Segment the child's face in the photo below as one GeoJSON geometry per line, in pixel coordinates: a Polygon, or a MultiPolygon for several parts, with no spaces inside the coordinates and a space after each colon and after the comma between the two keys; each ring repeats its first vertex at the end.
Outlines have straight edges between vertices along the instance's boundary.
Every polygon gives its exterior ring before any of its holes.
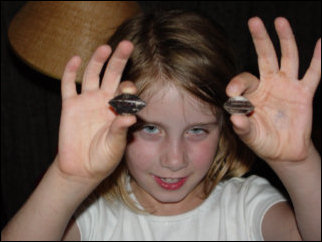
{"type": "MultiPolygon", "coordinates": [[[[143,193],[162,203],[179,202],[186,198],[190,194],[195,194],[196,190],[201,191],[203,186],[203,179],[212,163],[216,152],[219,139],[220,129],[219,122],[210,107],[201,102],[197,99],[189,95],[184,91],[173,86],[167,86],[160,89],[149,99],[146,98],[147,106],[138,115],[144,125],[133,133],[133,138],[126,148],[126,162],[135,184],[143,193]]],[[[144,92],[141,98],[145,99],[144,92]]]]}

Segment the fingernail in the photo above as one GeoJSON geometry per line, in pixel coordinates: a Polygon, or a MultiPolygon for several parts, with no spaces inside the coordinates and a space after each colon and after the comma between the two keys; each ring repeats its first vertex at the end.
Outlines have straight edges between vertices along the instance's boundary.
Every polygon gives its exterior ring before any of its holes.
{"type": "Polygon", "coordinates": [[[240,95],[238,93],[237,87],[235,85],[231,85],[229,86],[228,86],[226,91],[227,95],[231,97],[240,95]]]}
{"type": "Polygon", "coordinates": [[[122,93],[134,94],[135,92],[135,90],[133,88],[129,87],[124,87],[126,88],[122,89],[122,93]]]}

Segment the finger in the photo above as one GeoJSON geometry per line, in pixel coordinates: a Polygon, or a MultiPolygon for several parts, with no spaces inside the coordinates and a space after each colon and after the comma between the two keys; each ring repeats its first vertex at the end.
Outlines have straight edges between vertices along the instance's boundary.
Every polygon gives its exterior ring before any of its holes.
{"type": "Polygon", "coordinates": [[[279,38],[281,49],[281,66],[280,70],[286,74],[289,77],[297,80],[298,78],[299,61],[297,44],[289,22],[284,18],[280,17],[275,20],[275,27],[279,38]]]}
{"type": "Polygon", "coordinates": [[[254,44],[258,59],[259,72],[262,77],[268,77],[275,74],[279,72],[279,67],[275,50],[270,38],[263,23],[260,18],[254,17],[249,20],[248,23],[249,28],[254,44]]]}
{"type": "Polygon", "coordinates": [[[111,125],[109,133],[114,140],[118,140],[121,141],[124,139],[125,141],[127,129],[131,126],[136,122],[136,116],[134,115],[119,115],[117,116],[116,116],[112,124],[111,125]]]}
{"type": "Polygon", "coordinates": [[[231,116],[230,119],[233,125],[233,128],[236,134],[247,144],[252,138],[253,133],[252,130],[250,121],[248,117],[244,115],[239,114],[235,114],[231,116]]]}
{"type": "Polygon", "coordinates": [[[226,88],[226,94],[230,97],[239,96],[245,93],[250,93],[257,89],[259,82],[258,78],[253,75],[252,74],[247,72],[244,72],[234,77],[229,83],[226,88]]]}
{"type": "Polygon", "coordinates": [[[114,157],[119,160],[120,160],[123,154],[127,139],[127,132],[129,127],[133,125],[136,121],[136,116],[134,115],[117,115],[112,124],[111,125],[107,138],[107,142],[110,148],[114,151],[116,151],[116,155],[119,157],[114,157]]]}
{"type": "Polygon", "coordinates": [[[317,42],[312,59],[309,67],[304,76],[302,80],[304,85],[306,85],[312,93],[314,93],[320,81],[321,77],[321,37],[317,42]]]}
{"type": "Polygon", "coordinates": [[[76,85],[75,81],[76,79],[77,71],[81,63],[81,59],[79,56],[75,56],[70,59],[70,60],[66,65],[61,82],[61,87],[62,99],[64,100],[68,98],[70,98],[77,95],[76,85]]]}
{"type": "Polygon", "coordinates": [[[122,81],[119,86],[118,89],[116,96],[117,95],[124,93],[132,94],[136,94],[137,90],[137,89],[134,83],[130,81],[122,81]]]}
{"type": "Polygon", "coordinates": [[[99,87],[100,74],[103,67],[107,59],[111,52],[111,48],[107,45],[103,45],[103,46],[98,47],[91,58],[85,70],[82,85],[82,91],[86,91],[97,90],[99,87]]]}
{"type": "Polygon", "coordinates": [[[118,87],[123,71],[130,56],[133,50],[133,44],[129,41],[122,41],[117,47],[110,60],[105,71],[103,80],[102,81],[101,89],[112,95],[115,93],[118,87]]]}

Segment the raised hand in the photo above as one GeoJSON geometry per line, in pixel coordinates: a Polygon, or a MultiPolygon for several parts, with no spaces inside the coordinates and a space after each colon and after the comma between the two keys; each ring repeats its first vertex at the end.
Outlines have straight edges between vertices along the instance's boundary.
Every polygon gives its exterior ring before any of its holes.
{"type": "Polygon", "coordinates": [[[136,93],[135,85],[130,82],[124,82],[119,86],[122,73],[127,61],[133,50],[133,45],[128,41],[123,41],[118,46],[108,63],[101,85],[99,83],[99,76],[104,64],[111,53],[111,49],[108,45],[100,46],[94,53],[84,73],[82,85],[81,93],[77,95],[75,80],[77,70],[81,62],[80,58],[76,56],[71,59],[66,66],[61,85],[62,99],[62,110],[59,135],[58,166],[63,174],[70,176],[95,180],[100,181],[110,174],[117,166],[121,159],[126,145],[126,140],[127,128],[136,122],[135,116],[131,115],[117,115],[109,108],[108,101],[121,92],[136,93]]]}
{"type": "Polygon", "coordinates": [[[249,29],[257,52],[260,77],[259,79],[249,73],[243,73],[233,78],[227,87],[227,96],[245,95],[255,106],[255,110],[253,114],[249,116],[241,115],[232,115],[231,118],[235,131],[245,143],[257,153],[261,158],[267,161],[298,161],[305,160],[312,147],[311,137],[312,121],[312,103],[315,91],[319,83],[321,75],[321,39],[319,39],[316,45],[311,63],[303,78],[299,80],[298,75],[299,57],[296,42],[289,23],[285,18],[277,18],[275,21],[275,27],[280,41],[281,51],[281,58],[280,65],[273,45],[260,18],[255,17],[249,20],[249,29]]]}

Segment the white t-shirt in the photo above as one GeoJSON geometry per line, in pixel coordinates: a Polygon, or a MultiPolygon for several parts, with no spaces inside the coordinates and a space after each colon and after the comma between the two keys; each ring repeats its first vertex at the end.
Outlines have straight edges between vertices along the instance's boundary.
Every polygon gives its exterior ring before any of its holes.
{"type": "Polygon", "coordinates": [[[127,240],[155,240],[160,241],[164,240],[173,241],[182,240],[187,241],[210,240],[231,240],[235,241],[246,240],[263,240],[261,229],[262,220],[267,210],[276,203],[286,200],[278,190],[271,186],[267,180],[254,175],[247,178],[233,178],[218,184],[207,199],[200,205],[194,209],[183,214],[171,216],[158,216],[147,214],[137,214],[128,208],[120,202],[116,202],[112,204],[104,199],[100,198],[79,214],[76,220],[83,241],[94,240],[116,240],[120,241],[127,240]]]}

